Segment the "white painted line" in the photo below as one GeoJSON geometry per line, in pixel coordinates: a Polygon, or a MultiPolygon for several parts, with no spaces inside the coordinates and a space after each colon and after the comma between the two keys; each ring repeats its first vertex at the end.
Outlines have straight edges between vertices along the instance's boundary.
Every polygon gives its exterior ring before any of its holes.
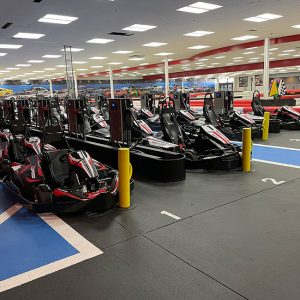
{"type": "Polygon", "coordinates": [[[13,205],[8,209],[0,215],[0,225],[2,224],[11,217],[23,207],[19,204],[15,204],[13,205]]]}
{"type": "Polygon", "coordinates": [[[75,248],[80,252],[74,255],[49,264],[29,271],[24,273],[2,281],[0,283],[0,292],[16,287],[31,281],[68,267],[86,260],[104,253],[83,237],[77,232],[62,220],[53,214],[48,214],[46,215],[39,215],[43,220],[68,242],[75,248]]]}
{"type": "Polygon", "coordinates": [[[180,220],[182,218],[180,217],[179,217],[173,214],[166,211],[161,211],[162,216],[163,215],[166,215],[176,220],[180,220]]]}
{"type": "Polygon", "coordinates": [[[287,164],[280,163],[271,161],[256,159],[251,159],[254,161],[263,163],[275,165],[287,167],[293,168],[300,169],[300,166],[287,164]]]}
{"type": "Polygon", "coordinates": [[[274,185],[279,185],[284,183],[287,181],[277,181],[276,179],[272,178],[265,178],[261,180],[266,183],[267,181],[271,181],[274,185]]]}

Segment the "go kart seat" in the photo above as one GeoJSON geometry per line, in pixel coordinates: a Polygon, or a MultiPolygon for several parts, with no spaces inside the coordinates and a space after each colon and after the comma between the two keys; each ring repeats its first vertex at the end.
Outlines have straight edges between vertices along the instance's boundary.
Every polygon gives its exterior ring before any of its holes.
{"type": "Polygon", "coordinates": [[[175,108],[163,108],[162,110],[160,120],[161,118],[161,124],[163,132],[165,137],[173,143],[178,145],[184,143],[185,140],[181,129],[176,120],[175,112],[175,108]]]}
{"type": "Polygon", "coordinates": [[[65,149],[67,150],[61,150],[49,152],[47,153],[47,157],[46,161],[50,174],[51,178],[55,186],[61,186],[65,184],[68,180],[70,176],[70,166],[68,162],[67,161],[66,156],[69,150],[65,149]]]}
{"type": "Polygon", "coordinates": [[[213,126],[218,127],[223,125],[220,121],[219,117],[217,115],[214,110],[213,110],[211,106],[204,106],[203,109],[203,113],[207,122],[211,123],[213,126]]]}

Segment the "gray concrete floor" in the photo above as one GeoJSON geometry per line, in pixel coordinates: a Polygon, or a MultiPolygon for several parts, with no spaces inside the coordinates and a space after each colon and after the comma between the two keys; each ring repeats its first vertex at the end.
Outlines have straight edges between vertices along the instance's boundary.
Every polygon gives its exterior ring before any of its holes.
{"type": "MultiPolygon", "coordinates": [[[[189,172],[185,182],[165,184],[137,181],[132,198],[135,208],[125,212],[115,210],[104,215],[64,216],[63,219],[82,235],[102,250],[104,254],[0,294],[0,299],[40,299],[196,299],[300,299],[300,202],[299,197],[300,169],[296,169],[260,163],[255,163],[253,172],[249,174],[238,172],[207,173],[203,172],[189,172]],[[287,182],[280,185],[275,185],[269,181],[265,183],[261,180],[268,177],[276,178],[287,182]],[[182,218],[178,221],[160,213],[165,210],[182,218]]],[[[289,139],[300,138],[299,132],[284,132],[271,135],[268,143],[273,145],[300,148],[300,142],[293,142],[289,139]]]]}

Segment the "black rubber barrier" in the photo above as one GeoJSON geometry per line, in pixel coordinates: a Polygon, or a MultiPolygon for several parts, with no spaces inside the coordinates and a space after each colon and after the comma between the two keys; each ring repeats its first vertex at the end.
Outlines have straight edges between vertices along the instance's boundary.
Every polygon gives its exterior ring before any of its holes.
{"type": "MultiPolygon", "coordinates": [[[[143,146],[138,146],[130,151],[130,159],[133,169],[133,173],[144,178],[160,182],[172,182],[181,181],[186,179],[185,162],[185,157],[183,154],[166,151],[143,146]]],[[[85,141],[81,139],[71,137],[67,137],[68,142],[72,148],[81,149],[89,152],[92,157],[101,162],[111,166],[117,169],[118,167],[118,148],[109,145],[107,140],[92,136],[87,136],[87,140],[85,141]]]]}
{"type": "Polygon", "coordinates": [[[268,106],[280,106],[278,107],[285,106],[295,106],[296,104],[296,100],[293,98],[289,98],[291,99],[260,99],[260,101],[261,105],[265,107],[268,106]]]}

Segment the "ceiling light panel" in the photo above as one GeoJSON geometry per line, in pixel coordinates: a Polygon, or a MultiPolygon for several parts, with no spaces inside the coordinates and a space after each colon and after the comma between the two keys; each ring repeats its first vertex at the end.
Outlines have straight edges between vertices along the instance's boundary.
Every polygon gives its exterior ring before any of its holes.
{"type": "Polygon", "coordinates": [[[132,25],[128,27],[123,28],[122,30],[131,31],[142,32],[156,28],[157,28],[157,26],[149,25],[137,24],[133,24],[135,25],[132,25]]]}
{"type": "Polygon", "coordinates": [[[269,13],[264,13],[266,14],[262,14],[257,16],[244,19],[245,21],[258,22],[263,22],[276,19],[280,18],[283,16],[269,13]]]}
{"type": "MultiPolygon", "coordinates": [[[[84,50],[86,49],[79,48],[75,48],[71,47],[71,52],[79,52],[84,50]]],[[[61,51],[64,51],[64,49],[61,49],[61,51]]]]}
{"type": "Polygon", "coordinates": [[[167,45],[167,43],[159,42],[151,42],[149,43],[144,44],[141,46],[150,47],[158,47],[162,46],[167,45]]]}
{"type": "Polygon", "coordinates": [[[90,66],[90,68],[102,68],[104,66],[100,66],[94,65],[95,66],[90,66]]]}
{"type": "Polygon", "coordinates": [[[95,57],[91,57],[88,59],[95,60],[102,60],[107,59],[107,57],[93,56],[95,57]]]}
{"type": "Polygon", "coordinates": [[[77,17],[65,16],[63,15],[47,14],[46,15],[38,20],[38,22],[52,23],[55,24],[65,24],[63,25],[69,24],[74,21],[78,19],[77,17]]]}
{"type": "Polygon", "coordinates": [[[43,63],[46,61],[42,60],[30,60],[26,62],[30,63],[43,63]]]}
{"type": "Polygon", "coordinates": [[[212,34],[215,32],[205,31],[196,31],[192,32],[184,34],[185,36],[198,37],[199,37],[212,34]]]}
{"type": "Polygon", "coordinates": [[[97,38],[93,38],[93,39],[86,41],[87,43],[102,44],[106,44],[114,41],[115,40],[111,39],[97,38]]]}
{"type": "Polygon", "coordinates": [[[0,44],[0,49],[18,49],[22,47],[23,47],[23,45],[9,44],[0,44]]]}
{"type": "Polygon", "coordinates": [[[45,58],[59,58],[63,56],[61,55],[45,55],[41,57],[45,58]]]}
{"type": "Polygon", "coordinates": [[[210,47],[211,46],[201,45],[194,45],[196,46],[191,46],[186,49],[198,50],[210,47]]]}
{"type": "Polygon", "coordinates": [[[6,53],[0,53],[0,57],[6,56],[8,54],[6,53]]]}
{"type": "Polygon", "coordinates": [[[40,39],[40,38],[45,36],[45,34],[31,33],[26,33],[20,32],[13,36],[13,38],[28,39],[40,39]]]}
{"type": "Polygon", "coordinates": [[[185,12],[199,14],[203,13],[220,8],[222,7],[222,6],[209,3],[203,2],[197,2],[187,6],[177,9],[177,11],[185,12]]]}
{"type": "Polygon", "coordinates": [[[119,50],[111,53],[118,54],[127,54],[132,53],[135,51],[123,50],[119,50]]]}
{"type": "Polygon", "coordinates": [[[111,62],[107,64],[111,65],[119,65],[124,63],[121,62],[111,62]]]}
{"type": "Polygon", "coordinates": [[[145,60],[145,58],[139,57],[133,57],[135,58],[131,58],[127,60],[134,61],[140,61],[145,60]]]}
{"type": "Polygon", "coordinates": [[[8,70],[17,70],[21,68],[13,67],[9,67],[5,69],[8,70]]]}
{"type": "Polygon", "coordinates": [[[28,67],[32,65],[30,64],[18,64],[14,66],[18,67],[28,67]]]}
{"type": "Polygon", "coordinates": [[[233,38],[232,39],[232,40],[241,41],[243,41],[253,39],[258,38],[258,36],[250,35],[243,35],[245,36],[241,36],[233,38]]]}
{"type": "Polygon", "coordinates": [[[157,53],[153,55],[160,56],[166,56],[174,54],[175,53],[162,52],[161,53],[157,53]]]}

